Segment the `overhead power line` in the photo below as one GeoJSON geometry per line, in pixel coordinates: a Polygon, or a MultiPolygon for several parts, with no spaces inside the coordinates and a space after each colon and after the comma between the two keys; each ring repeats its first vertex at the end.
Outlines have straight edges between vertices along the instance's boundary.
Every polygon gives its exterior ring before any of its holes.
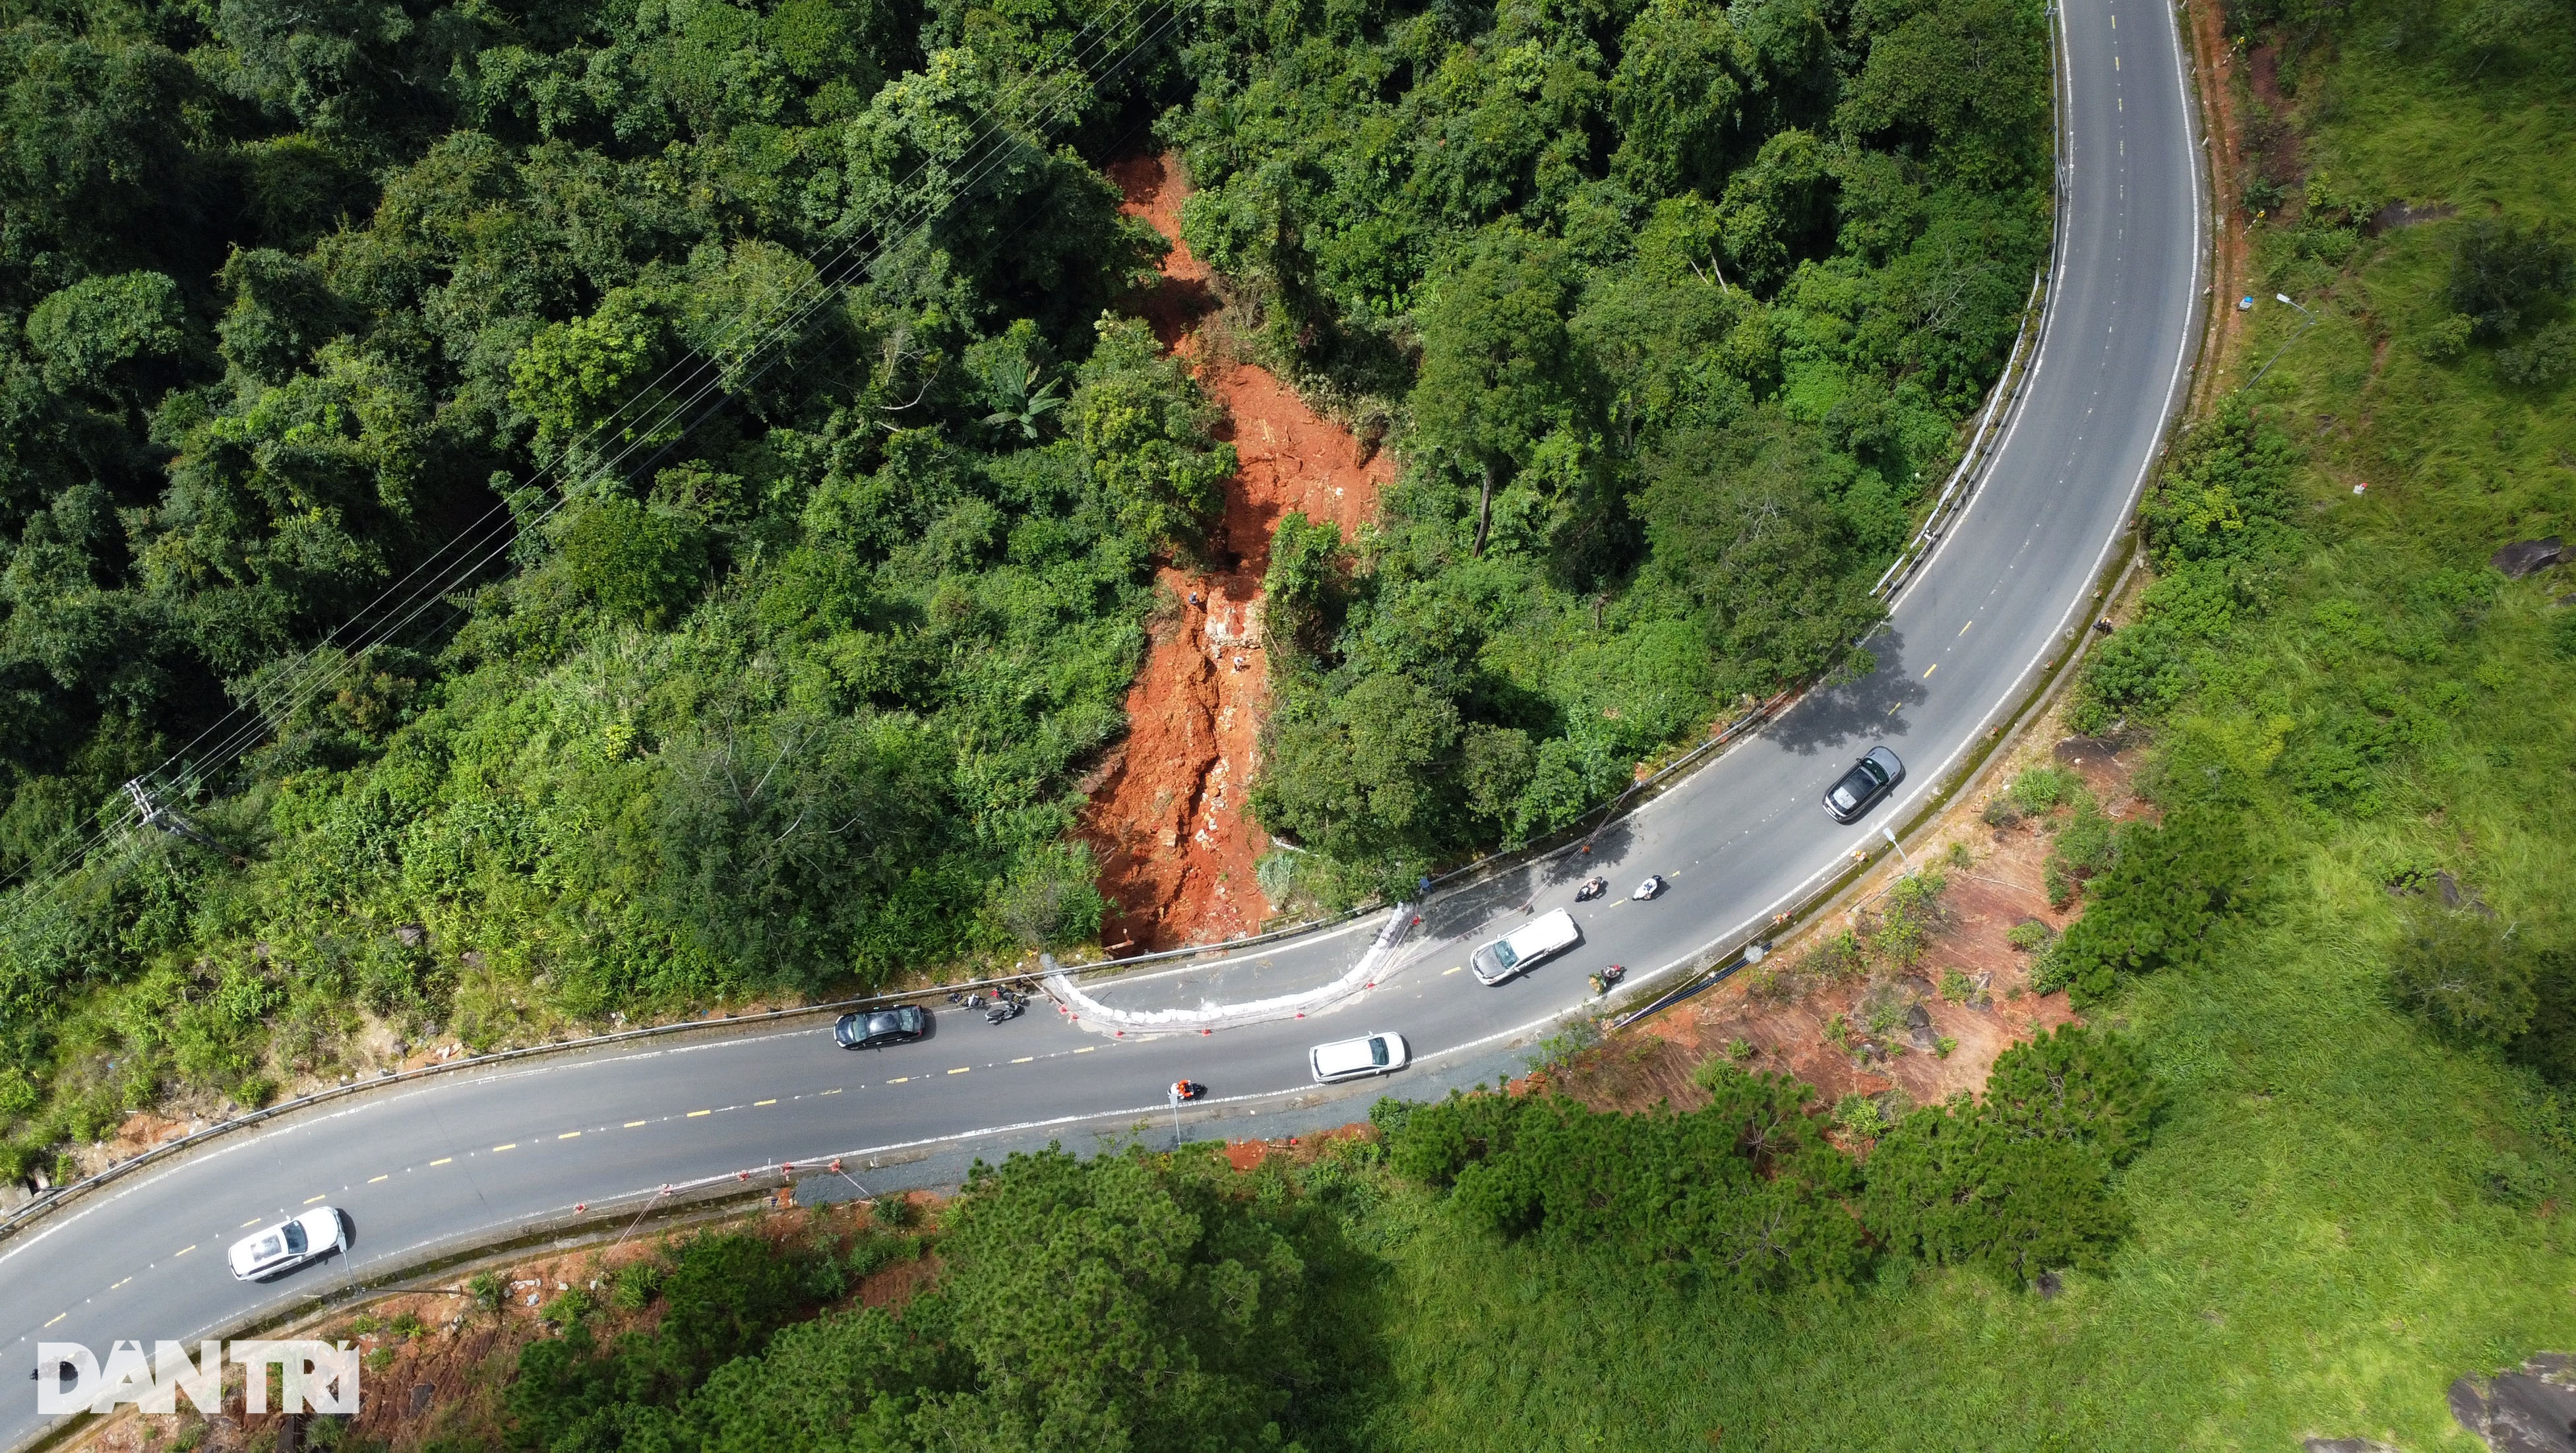
{"type": "Polygon", "coordinates": [[[372,648],[396,637],[560,511],[582,483],[629,477],[676,444],[776,363],[775,345],[797,333],[853,281],[861,281],[1030,145],[1010,128],[1046,129],[1049,113],[1081,85],[1096,85],[1117,75],[1167,32],[1179,16],[1172,0],[1123,0],[1062,44],[1056,68],[1021,96],[995,104],[971,141],[952,158],[930,152],[890,189],[897,195],[926,184],[931,188],[910,218],[849,218],[839,245],[770,307],[746,310],[724,340],[676,359],[452,538],[420,560],[328,636],[254,684],[247,697],[154,768],[129,781],[114,812],[103,806],[89,833],[0,879],[0,892],[45,883],[41,890],[24,893],[0,923],[0,933],[21,936],[59,914],[66,877],[103,845],[138,826],[160,827],[229,855],[231,851],[173,812],[166,799],[186,789],[191,762],[228,763],[254,745],[297,706],[337,684],[372,648]],[[511,502],[552,483],[555,497],[541,512],[521,520],[511,502]],[[1123,31],[1127,42],[1097,74],[1088,69],[1118,45],[1123,31]]]}

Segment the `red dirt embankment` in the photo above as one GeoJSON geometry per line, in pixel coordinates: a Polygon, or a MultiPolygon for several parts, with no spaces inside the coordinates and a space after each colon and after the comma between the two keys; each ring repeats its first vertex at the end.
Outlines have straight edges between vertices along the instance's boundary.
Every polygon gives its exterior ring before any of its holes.
{"type": "Polygon", "coordinates": [[[1169,158],[1137,156],[1109,168],[1124,195],[1123,212],[1146,219],[1172,243],[1158,285],[1136,304],[1167,348],[1190,362],[1202,390],[1226,414],[1216,436],[1237,446],[1241,468],[1226,484],[1224,516],[1209,540],[1210,572],[1164,566],[1158,580],[1182,609],[1157,619],[1150,653],[1127,701],[1131,731],[1094,790],[1082,825],[1102,863],[1101,888],[1113,905],[1102,938],[1114,953],[1213,941],[1256,931],[1265,913],[1253,867],[1268,843],[1247,812],[1247,789],[1258,764],[1258,738],[1269,698],[1260,597],[1272,531],[1289,510],[1340,524],[1346,538],[1373,513],[1380,488],[1394,478],[1392,460],[1370,456],[1350,432],[1312,412],[1279,378],[1257,366],[1228,359],[1209,346],[1202,324],[1217,308],[1210,272],[1179,240],[1179,211],[1188,189],[1169,158]]]}

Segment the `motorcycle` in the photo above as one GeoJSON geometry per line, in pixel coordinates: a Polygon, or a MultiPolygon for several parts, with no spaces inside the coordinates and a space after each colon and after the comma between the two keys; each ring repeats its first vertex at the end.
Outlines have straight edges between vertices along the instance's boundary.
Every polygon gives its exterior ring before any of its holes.
{"type": "Polygon", "coordinates": [[[985,1022],[997,1025],[1018,1017],[1025,1012],[1025,1001],[1012,997],[998,999],[985,1013],[985,1022]]]}
{"type": "Polygon", "coordinates": [[[1631,894],[1632,901],[1647,901],[1658,897],[1665,889],[1667,885],[1660,875],[1650,874],[1631,894]]]}
{"type": "Polygon", "coordinates": [[[1626,971],[1624,966],[1613,964],[1590,976],[1590,983],[1593,993],[1597,996],[1604,995],[1624,978],[1626,971]]]}
{"type": "Polygon", "coordinates": [[[1185,1079],[1172,1083],[1169,1093],[1176,1101],[1190,1101],[1204,1096],[1207,1092],[1207,1087],[1199,1083],[1185,1079]]]}
{"type": "Polygon", "coordinates": [[[1575,896],[1577,902],[1588,902],[1603,896],[1607,889],[1606,878],[1596,876],[1586,880],[1579,885],[1575,896]]]}

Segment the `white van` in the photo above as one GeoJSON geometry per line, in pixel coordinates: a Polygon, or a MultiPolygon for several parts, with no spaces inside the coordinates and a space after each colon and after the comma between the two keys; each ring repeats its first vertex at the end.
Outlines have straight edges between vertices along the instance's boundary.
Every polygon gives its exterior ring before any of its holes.
{"type": "Polygon", "coordinates": [[[1470,956],[1470,968],[1479,981],[1491,987],[1580,943],[1581,934],[1569,912],[1560,909],[1541,916],[1500,939],[1477,948],[1470,956]]]}

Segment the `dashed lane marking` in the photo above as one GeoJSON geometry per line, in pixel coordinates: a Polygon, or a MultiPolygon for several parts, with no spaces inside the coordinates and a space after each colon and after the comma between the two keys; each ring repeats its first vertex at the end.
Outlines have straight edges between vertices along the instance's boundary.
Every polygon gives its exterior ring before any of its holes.
{"type": "Polygon", "coordinates": [[[703,1109],[690,1112],[683,1118],[697,1118],[710,1115],[713,1111],[703,1109]]]}
{"type": "Polygon", "coordinates": [[[579,1138],[583,1132],[579,1131],[559,1133],[556,1140],[566,1140],[574,1138],[579,1138]]]}
{"type": "Polygon", "coordinates": [[[1462,971],[1464,966],[1462,965],[1443,971],[1443,976],[1455,974],[1462,971]]]}
{"type": "Polygon", "coordinates": [[[452,1163],[453,1157],[448,1157],[435,1160],[429,1163],[432,1167],[441,1166],[452,1163]]]}
{"type": "Polygon", "coordinates": [[[969,1072],[971,1067],[958,1067],[945,1072],[950,1075],[955,1075],[969,1072]]]}
{"type": "Polygon", "coordinates": [[[130,1276],[108,1288],[111,1292],[120,1288],[132,1281],[134,1277],[130,1276]]]}
{"type": "Polygon", "coordinates": [[[820,1092],[821,1096],[837,1095],[842,1092],[841,1088],[837,1087],[832,1089],[820,1092]]]}
{"type": "Polygon", "coordinates": [[[325,1199],[325,1195],[318,1195],[303,1202],[304,1205],[311,1205],[319,1203],[325,1199]]]}
{"type": "Polygon", "coordinates": [[[1923,675],[1926,679],[1937,670],[1937,663],[1927,667],[1923,675]]]}
{"type": "Polygon", "coordinates": [[[753,1103],[755,1108],[778,1104],[776,1098],[760,1100],[753,1103]]]}
{"type": "Polygon", "coordinates": [[[389,1173],[371,1178],[367,1183],[371,1185],[389,1179],[389,1173]]]}
{"type": "Polygon", "coordinates": [[[261,1220],[257,1217],[240,1224],[245,1228],[259,1225],[261,1220]]]}
{"type": "Polygon", "coordinates": [[[47,1329],[66,1318],[69,1313],[65,1312],[63,1313],[58,1313],[55,1317],[44,1324],[47,1329]]]}
{"type": "Polygon", "coordinates": [[[492,1148],[494,1154],[508,1151],[517,1148],[518,1143],[513,1142],[499,1145],[492,1148]]]}
{"type": "Polygon", "coordinates": [[[1021,1064],[1033,1062],[1035,1056],[1019,1057],[1009,1062],[1013,1064],[1021,1064]]]}
{"type": "Polygon", "coordinates": [[[638,1121],[626,1122],[622,1128],[637,1128],[645,1125],[650,1122],[646,1120],[636,1120],[638,1121]]]}
{"type": "Polygon", "coordinates": [[[183,1256],[196,1249],[196,1244],[192,1243],[191,1245],[182,1248],[178,1251],[173,1253],[173,1259],[179,1256],[183,1256]]]}
{"type": "Polygon", "coordinates": [[[898,1077],[888,1080],[887,1084],[899,1084],[908,1082],[910,1076],[898,1077]]]}

